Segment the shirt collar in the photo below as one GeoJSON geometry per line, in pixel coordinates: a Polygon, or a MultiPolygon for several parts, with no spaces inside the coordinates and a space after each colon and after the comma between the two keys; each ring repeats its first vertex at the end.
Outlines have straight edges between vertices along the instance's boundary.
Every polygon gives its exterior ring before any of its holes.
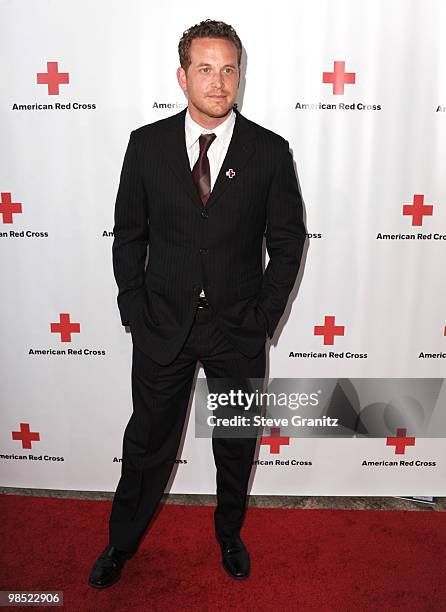
{"type": "Polygon", "coordinates": [[[185,119],[185,126],[186,146],[188,150],[194,145],[202,134],[213,133],[216,135],[215,141],[219,141],[224,147],[230,138],[231,138],[236,116],[233,110],[224,121],[214,129],[208,129],[204,128],[193,120],[187,108],[185,119]]]}

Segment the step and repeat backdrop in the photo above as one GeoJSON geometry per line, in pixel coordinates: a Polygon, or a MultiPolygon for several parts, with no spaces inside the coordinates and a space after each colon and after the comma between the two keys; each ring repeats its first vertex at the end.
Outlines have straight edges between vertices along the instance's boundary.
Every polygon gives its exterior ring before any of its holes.
{"type": "MultiPolygon", "coordinates": [[[[330,392],[320,415],[344,418],[342,436],[307,426],[293,435],[278,421],[265,425],[253,474],[252,494],[323,495],[446,495],[446,458],[445,435],[446,294],[444,278],[446,243],[446,79],[445,4],[431,0],[368,0],[241,2],[225,8],[215,0],[165,3],[69,0],[47,1],[0,1],[1,90],[0,109],[1,133],[0,161],[1,355],[0,471],[3,486],[114,491],[119,477],[123,431],[131,413],[131,337],[120,324],[111,261],[114,204],[123,157],[131,130],[181,111],[187,103],[176,81],[177,43],[184,29],[206,18],[221,19],[235,26],[246,51],[238,107],[245,116],[286,137],[292,149],[305,204],[308,241],[301,272],[280,327],[269,347],[268,376],[278,390],[281,378],[330,392]]],[[[170,492],[211,493],[215,491],[215,473],[209,437],[196,435],[193,399],[170,492]]],[[[204,371],[197,367],[197,390],[204,371]]]]}

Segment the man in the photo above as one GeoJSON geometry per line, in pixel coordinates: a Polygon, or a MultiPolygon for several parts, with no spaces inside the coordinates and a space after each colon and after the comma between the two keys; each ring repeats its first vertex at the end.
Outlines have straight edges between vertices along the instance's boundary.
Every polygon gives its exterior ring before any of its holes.
{"type": "MultiPolygon", "coordinates": [[[[123,325],[130,325],[133,342],[132,384],[133,412],[124,434],[121,477],[115,494],[109,525],[109,544],[93,566],[88,584],[104,589],[118,580],[125,561],[134,553],[158,505],[174,465],[190,397],[197,361],[202,363],[207,379],[264,378],[266,335],[272,337],[297,276],[305,236],[300,195],[288,144],[283,138],[245,119],[233,108],[240,82],[241,42],[234,29],[223,22],[207,20],[185,31],[179,43],[180,65],[176,77],[188,100],[188,110],[132,132],[125,157],[116,201],[113,255],[115,277],[119,288],[118,302],[123,325]],[[262,244],[265,233],[270,263],[262,274],[262,244]]],[[[235,579],[247,578],[250,572],[250,556],[240,537],[248,484],[257,439],[213,437],[212,444],[217,473],[217,505],[214,516],[216,536],[222,552],[223,568],[235,579]]]]}

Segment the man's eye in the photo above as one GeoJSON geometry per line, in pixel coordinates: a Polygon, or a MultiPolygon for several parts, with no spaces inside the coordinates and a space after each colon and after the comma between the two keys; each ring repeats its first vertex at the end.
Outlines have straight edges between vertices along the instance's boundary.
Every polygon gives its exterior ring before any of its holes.
{"type": "Polygon", "coordinates": [[[234,72],[234,69],[230,67],[228,67],[224,69],[225,73],[229,74],[234,72]]]}
{"type": "Polygon", "coordinates": [[[209,71],[209,68],[207,67],[203,67],[202,69],[201,67],[201,72],[206,73],[210,72],[209,71]]]}

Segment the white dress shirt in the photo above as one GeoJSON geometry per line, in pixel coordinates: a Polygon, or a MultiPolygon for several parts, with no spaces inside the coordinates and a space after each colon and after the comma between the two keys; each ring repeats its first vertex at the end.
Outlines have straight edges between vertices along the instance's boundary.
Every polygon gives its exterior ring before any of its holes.
{"type": "Polygon", "coordinates": [[[207,153],[210,167],[211,189],[212,190],[227,152],[233,132],[235,121],[235,111],[231,112],[224,122],[213,129],[205,129],[194,121],[191,116],[188,108],[185,118],[185,132],[186,146],[191,170],[192,170],[199,156],[199,137],[203,134],[215,133],[216,137],[210,146],[207,153]]]}
{"type": "MultiPolygon", "coordinates": [[[[203,134],[215,133],[216,137],[209,147],[207,154],[210,168],[211,192],[219,173],[228,149],[230,141],[232,137],[236,116],[233,110],[224,121],[214,129],[205,129],[194,121],[191,116],[188,108],[185,118],[185,134],[186,146],[191,172],[199,156],[200,147],[199,144],[199,137],[203,134]]],[[[200,297],[206,297],[203,290],[201,288],[200,297]]]]}

